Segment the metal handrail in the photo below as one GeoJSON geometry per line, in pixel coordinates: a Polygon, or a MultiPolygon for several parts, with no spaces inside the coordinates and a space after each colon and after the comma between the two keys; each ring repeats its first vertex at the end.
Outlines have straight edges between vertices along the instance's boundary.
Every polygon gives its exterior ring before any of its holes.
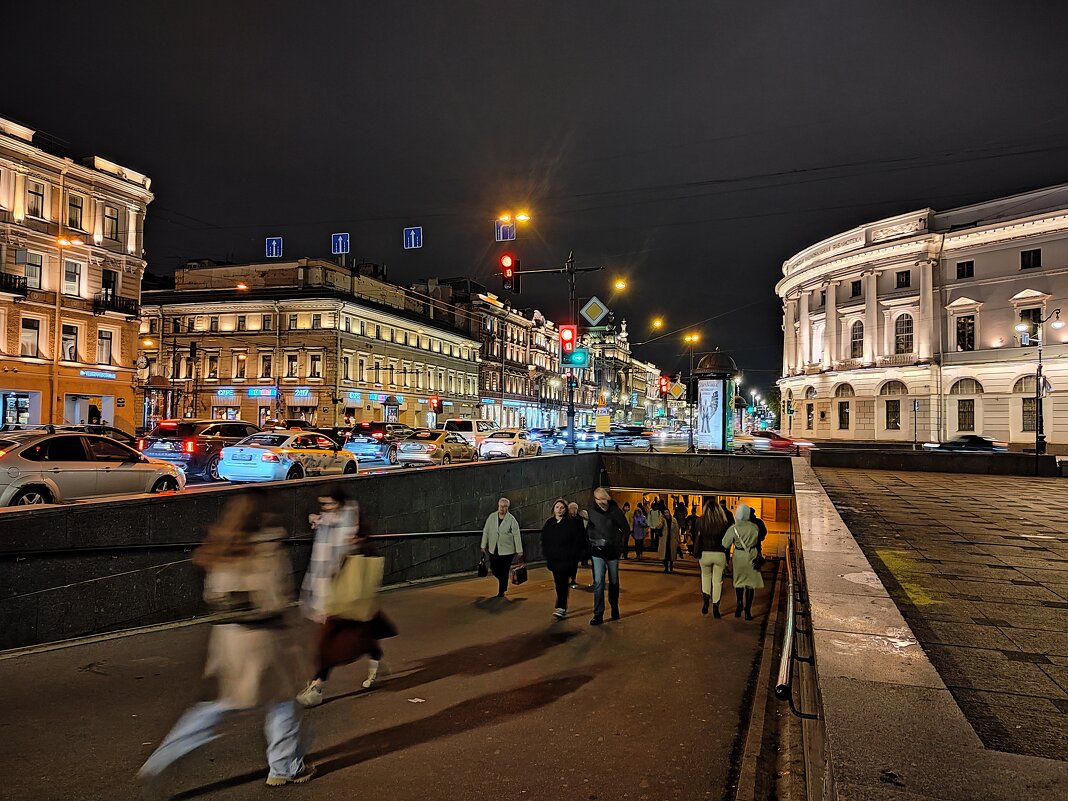
{"type": "Polygon", "coordinates": [[[793,667],[795,661],[815,662],[813,657],[804,658],[796,656],[795,643],[795,599],[790,540],[786,542],[786,589],[787,593],[786,620],[777,681],[773,692],[778,700],[788,702],[792,714],[803,719],[817,720],[819,715],[802,712],[795,705],[792,689],[793,667]]]}

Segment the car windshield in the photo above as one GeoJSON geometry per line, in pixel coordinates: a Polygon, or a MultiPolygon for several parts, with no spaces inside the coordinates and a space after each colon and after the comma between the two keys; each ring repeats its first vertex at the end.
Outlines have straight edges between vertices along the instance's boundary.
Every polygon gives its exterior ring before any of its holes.
{"type": "Polygon", "coordinates": [[[245,438],[239,441],[236,445],[256,445],[270,447],[280,447],[291,438],[288,434],[256,434],[245,438]]]}
{"type": "Polygon", "coordinates": [[[150,433],[149,438],[173,438],[171,437],[186,438],[197,436],[202,427],[196,424],[188,423],[165,423],[158,426],[150,433]]]}
{"type": "Polygon", "coordinates": [[[493,433],[489,435],[488,439],[512,439],[516,436],[514,432],[499,431],[493,433]]]}
{"type": "Polygon", "coordinates": [[[445,430],[450,431],[469,431],[473,430],[473,424],[469,421],[450,421],[445,424],[445,430]]]}

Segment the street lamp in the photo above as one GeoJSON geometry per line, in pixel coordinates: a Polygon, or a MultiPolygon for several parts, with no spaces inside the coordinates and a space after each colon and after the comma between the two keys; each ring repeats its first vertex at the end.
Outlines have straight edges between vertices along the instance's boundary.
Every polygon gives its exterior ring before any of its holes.
{"type": "Polygon", "coordinates": [[[697,332],[684,335],[684,341],[687,345],[689,353],[689,370],[687,391],[689,411],[689,438],[688,453],[692,453],[695,451],[693,437],[694,422],[693,403],[693,396],[694,392],[693,381],[693,348],[700,340],[700,336],[697,332]]]}
{"type": "Polygon", "coordinates": [[[652,321],[651,326],[654,330],[659,330],[663,328],[664,322],[661,318],[656,318],[652,321]]]}
{"type": "Polygon", "coordinates": [[[1035,474],[1038,475],[1039,457],[1045,453],[1045,442],[1042,400],[1044,379],[1043,372],[1042,350],[1044,338],[1043,325],[1051,320],[1051,328],[1058,330],[1064,327],[1065,322],[1060,319],[1061,310],[1058,308],[1045,317],[1040,317],[1036,320],[1029,320],[1021,316],[1020,320],[1015,327],[1016,332],[1027,334],[1034,330],[1032,337],[1037,341],[1038,357],[1038,363],[1035,376],[1036,382],[1035,397],[1036,415],[1035,438],[1035,474]]]}
{"type": "Polygon", "coordinates": [[[627,282],[623,279],[616,279],[613,284],[614,290],[619,291],[624,291],[627,287],[627,282]]]}

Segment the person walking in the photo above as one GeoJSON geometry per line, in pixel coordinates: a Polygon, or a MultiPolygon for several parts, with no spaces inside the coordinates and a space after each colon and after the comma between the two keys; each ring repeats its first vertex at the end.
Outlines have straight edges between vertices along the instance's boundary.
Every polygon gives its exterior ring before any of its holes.
{"type": "Polygon", "coordinates": [[[491,571],[498,581],[498,598],[504,598],[508,587],[509,573],[514,558],[518,560],[517,565],[523,564],[523,548],[519,525],[516,519],[509,511],[510,503],[509,498],[501,497],[498,502],[498,509],[489,515],[485,523],[480,547],[483,555],[489,554],[491,571]]]}
{"type": "Polygon", "coordinates": [[[552,515],[544,524],[541,531],[542,551],[548,568],[553,576],[556,593],[556,604],[553,615],[557,620],[562,620],[567,612],[569,585],[576,570],[580,554],[584,548],[585,532],[579,518],[569,516],[567,503],[559,497],[553,503],[552,515]]]}
{"type": "Polygon", "coordinates": [[[635,553],[637,561],[641,561],[643,556],[646,535],[648,528],[647,520],[643,504],[639,502],[634,513],[632,530],[635,547],[635,553]]]}
{"type": "Polygon", "coordinates": [[[723,543],[723,538],[730,525],[722,506],[712,498],[705,502],[702,516],[696,520],[693,539],[694,555],[699,561],[701,573],[702,596],[703,600],[701,614],[708,614],[710,601],[712,605],[713,617],[721,618],[720,604],[723,574],[726,566],[727,556],[723,543]]]}
{"type": "Polygon", "coordinates": [[[622,509],[627,522],[628,535],[624,539],[622,554],[622,559],[627,560],[629,559],[629,545],[630,533],[633,528],[633,515],[630,504],[629,502],[624,502],[622,509]]]}
{"type": "Polygon", "coordinates": [[[619,620],[619,595],[620,591],[618,562],[624,538],[629,535],[626,519],[619,507],[612,499],[607,489],[600,487],[594,491],[595,506],[588,511],[587,539],[593,561],[594,581],[594,613],[589,625],[602,625],[605,607],[604,593],[606,572],[608,574],[609,596],[612,620],[619,620]]]}
{"type": "Polygon", "coordinates": [[[334,615],[332,608],[335,585],[346,559],[350,557],[376,558],[368,537],[360,533],[359,506],[338,486],[333,486],[319,497],[320,513],[308,516],[315,534],[311,559],[302,589],[301,604],[306,617],[319,625],[315,649],[316,671],[312,679],[297,696],[297,701],[306,707],[316,707],[324,701],[324,686],[333,668],[354,662],[365,655],[369,656],[368,675],[361,685],[369,690],[377,683],[383,654],[379,641],[397,635],[396,627],[369,598],[367,619],[360,620],[334,615]]]}
{"type": "Polygon", "coordinates": [[[659,548],[659,543],[663,530],[665,514],[664,515],[665,506],[658,495],[651,503],[650,509],[647,520],[653,548],[659,548]]]}
{"type": "Polygon", "coordinates": [[[663,531],[658,548],[658,557],[664,565],[664,573],[674,573],[674,563],[678,553],[679,541],[679,530],[677,522],[671,515],[663,514],[663,531]]]}
{"type": "MultiPolygon", "coordinates": [[[[577,502],[570,502],[568,505],[568,515],[572,518],[576,519],[580,524],[584,533],[588,522],[585,514],[581,512],[577,502]]],[[[582,567],[589,568],[590,564],[589,560],[590,556],[587,541],[583,537],[583,544],[580,553],[580,563],[582,567]]],[[[570,587],[572,589],[578,589],[577,579],[578,565],[576,565],[572,573],[570,587]]]]}
{"type": "Polygon", "coordinates": [[[282,543],[287,533],[275,524],[263,510],[269,504],[262,491],[252,491],[232,498],[193,555],[193,563],[205,571],[204,600],[213,611],[229,614],[211,627],[205,673],[218,679],[217,699],[192,706],[178,721],[140,769],[137,776],[146,783],[154,783],[171,763],[219,737],[218,728],[225,718],[239,711],[263,708],[266,714],[267,760],[269,768],[266,784],[273,787],[310,781],[316,768],[305,760],[306,748],[298,707],[292,696],[296,688],[297,658],[288,644],[286,613],[292,594],[292,568],[282,543]]]}
{"type": "Polygon", "coordinates": [[[725,552],[730,554],[732,546],[733,583],[736,595],[735,617],[741,617],[743,609],[743,591],[745,619],[752,620],[751,608],[756,589],[764,586],[760,572],[753,567],[752,561],[757,552],[756,547],[759,540],[759,528],[749,519],[752,511],[747,504],[739,504],[735,513],[735,523],[728,528],[722,541],[725,552]]]}

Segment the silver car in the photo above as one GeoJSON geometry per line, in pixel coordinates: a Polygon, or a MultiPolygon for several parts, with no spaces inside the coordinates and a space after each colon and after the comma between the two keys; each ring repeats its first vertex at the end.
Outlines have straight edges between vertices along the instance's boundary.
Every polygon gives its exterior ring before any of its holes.
{"type": "Polygon", "coordinates": [[[461,434],[440,430],[426,430],[416,432],[407,439],[398,444],[398,458],[401,465],[430,464],[447,465],[454,462],[473,461],[477,459],[476,449],[461,434]]]}
{"type": "Polygon", "coordinates": [[[49,431],[3,432],[0,436],[0,505],[24,505],[58,503],[109,495],[177,491],[185,487],[185,475],[176,467],[168,463],[147,458],[133,448],[102,435],[75,433],[56,429],[49,431]]]}

